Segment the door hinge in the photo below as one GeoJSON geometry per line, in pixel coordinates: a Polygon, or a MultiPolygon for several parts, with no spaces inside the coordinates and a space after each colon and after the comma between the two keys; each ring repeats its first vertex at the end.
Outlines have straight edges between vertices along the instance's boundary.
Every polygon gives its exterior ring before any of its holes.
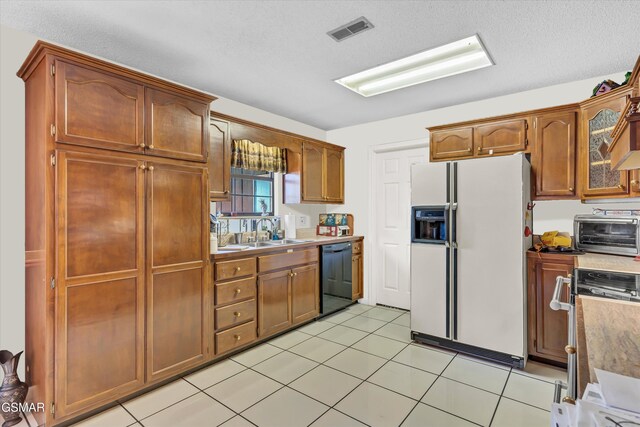
{"type": "Polygon", "coordinates": [[[55,136],[56,134],[56,126],[53,124],[51,124],[50,128],[50,132],[51,136],[55,136]]]}
{"type": "Polygon", "coordinates": [[[525,129],[526,131],[529,127],[528,122],[529,121],[525,120],[525,129]]]}
{"type": "Polygon", "coordinates": [[[528,145],[528,139],[525,139],[524,143],[525,149],[528,145]]]}
{"type": "Polygon", "coordinates": [[[50,281],[50,288],[53,289],[55,288],[55,278],[52,277],[50,281]]]}
{"type": "Polygon", "coordinates": [[[51,67],[51,76],[55,76],[55,64],[52,64],[51,67]]]}
{"type": "Polygon", "coordinates": [[[53,402],[51,402],[50,407],[50,412],[53,416],[55,413],[55,403],[53,402]]]}
{"type": "Polygon", "coordinates": [[[50,162],[51,166],[56,166],[56,156],[55,154],[51,154],[50,158],[50,162]]]}

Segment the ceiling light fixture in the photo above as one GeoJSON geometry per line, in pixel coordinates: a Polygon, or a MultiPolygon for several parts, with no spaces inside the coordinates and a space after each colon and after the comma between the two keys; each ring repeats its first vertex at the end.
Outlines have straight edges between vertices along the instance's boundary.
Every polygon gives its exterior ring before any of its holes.
{"type": "Polygon", "coordinates": [[[363,96],[368,97],[430,81],[494,65],[477,34],[470,37],[428,50],[335,80],[335,82],[363,96]]]}

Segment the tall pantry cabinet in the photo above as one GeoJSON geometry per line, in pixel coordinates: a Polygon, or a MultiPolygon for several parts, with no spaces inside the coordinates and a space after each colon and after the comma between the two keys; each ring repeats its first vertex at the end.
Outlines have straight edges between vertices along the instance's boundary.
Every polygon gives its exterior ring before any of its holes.
{"type": "Polygon", "coordinates": [[[213,357],[212,292],[209,278],[207,158],[209,104],[215,97],[43,42],[38,41],[18,73],[26,86],[26,380],[30,387],[29,401],[46,403],[46,412],[33,414],[49,427],[100,407],[203,362],[213,357]]]}

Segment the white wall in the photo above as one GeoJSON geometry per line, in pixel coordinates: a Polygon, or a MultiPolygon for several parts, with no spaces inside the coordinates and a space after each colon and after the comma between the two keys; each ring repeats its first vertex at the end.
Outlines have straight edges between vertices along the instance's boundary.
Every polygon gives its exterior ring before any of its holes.
{"type": "MultiPolygon", "coordinates": [[[[24,349],[24,232],[25,210],[24,198],[25,190],[24,150],[25,142],[24,83],[15,74],[37,40],[35,36],[2,25],[0,29],[0,90],[1,96],[0,121],[0,304],[0,349],[8,349],[14,352],[24,349]]],[[[322,140],[326,138],[326,131],[308,125],[224,98],[220,98],[212,103],[212,110],[322,140]]],[[[286,206],[279,204],[278,209],[280,215],[287,212],[309,215],[312,225],[317,222],[319,213],[325,212],[325,206],[290,205],[286,206]]],[[[21,363],[22,370],[25,363],[21,363]]]]}
{"type": "MultiPolygon", "coordinates": [[[[355,233],[365,235],[365,290],[369,287],[371,242],[376,238],[370,215],[370,196],[378,190],[370,186],[370,161],[374,149],[379,150],[381,145],[401,145],[421,143],[428,147],[429,137],[426,127],[524,111],[578,102],[589,97],[594,86],[607,77],[619,82],[624,79],[624,71],[610,76],[605,76],[518,93],[404,116],[333,130],[327,132],[327,142],[347,147],[345,158],[345,205],[338,208],[330,208],[328,212],[346,211],[354,215],[355,233]]],[[[538,234],[548,230],[572,231],[572,217],[578,213],[590,213],[594,207],[623,209],[638,208],[638,204],[620,203],[602,205],[582,204],[578,201],[546,201],[537,203],[534,212],[534,232],[538,234]]]]}

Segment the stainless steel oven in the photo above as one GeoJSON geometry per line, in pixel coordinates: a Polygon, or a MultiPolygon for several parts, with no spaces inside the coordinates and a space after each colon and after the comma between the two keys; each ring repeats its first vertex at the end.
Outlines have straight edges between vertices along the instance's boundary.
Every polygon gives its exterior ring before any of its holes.
{"type": "MultiPolygon", "coordinates": [[[[567,388],[566,397],[562,400],[573,403],[578,396],[577,365],[577,347],[576,343],[577,325],[575,314],[577,298],[583,296],[626,301],[632,303],[638,303],[638,310],[640,310],[640,274],[636,273],[622,272],[576,268],[570,277],[557,276],[556,285],[550,306],[554,310],[564,310],[568,312],[568,343],[565,349],[568,355],[567,371],[568,377],[568,385],[556,380],[556,390],[554,398],[555,402],[559,403],[562,388],[567,388]],[[563,286],[570,286],[570,300],[566,302],[560,301],[563,286]]],[[[638,365],[640,358],[639,354],[622,354],[621,358],[629,363],[638,365]]],[[[628,319],[629,322],[636,322],[640,312],[628,319]]]]}
{"type": "Polygon", "coordinates": [[[576,244],[576,249],[588,252],[595,252],[620,255],[635,256],[640,255],[640,217],[636,216],[577,215],[574,218],[574,233],[576,244]]]}

